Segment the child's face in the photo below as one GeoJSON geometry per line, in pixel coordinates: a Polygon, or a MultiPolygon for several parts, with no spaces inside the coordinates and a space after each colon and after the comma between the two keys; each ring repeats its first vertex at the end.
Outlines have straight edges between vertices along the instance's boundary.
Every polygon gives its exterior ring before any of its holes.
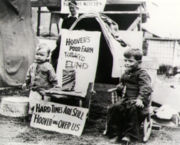
{"type": "Polygon", "coordinates": [[[139,64],[139,63],[137,60],[136,61],[134,57],[129,57],[131,58],[124,58],[124,63],[125,69],[129,71],[135,69],[133,68],[137,68],[139,64]]]}
{"type": "Polygon", "coordinates": [[[69,5],[69,10],[72,16],[75,16],[77,12],[76,13],[76,9],[75,6],[73,6],[69,5]]]}
{"type": "Polygon", "coordinates": [[[48,54],[46,50],[41,49],[37,51],[35,57],[37,63],[41,63],[46,61],[48,57],[48,54]]]}

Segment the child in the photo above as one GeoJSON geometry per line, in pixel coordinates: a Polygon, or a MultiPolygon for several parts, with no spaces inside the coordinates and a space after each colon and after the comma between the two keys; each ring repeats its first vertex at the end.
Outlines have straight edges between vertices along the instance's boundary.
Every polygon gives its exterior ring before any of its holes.
{"type": "MultiPolygon", "coordinates": [[[[70,13],[68,16],[63,19],[62,26],[63,29],[69,29],[76,20],[77,19],[79,15],[77,11],[78,10],[77,3],[75,0],[70,0],[68,4],[70,13]]],[[[51,58],[51,62],[55,70],[56,71],[59,54],[60,48],[61,39],[61,35],[60,35],[57,40],[56,43],[56,47],[52,52],[51,58]]]]}
{"type": "Polygon", "coordinates": [[[138,49],[128,49],[124,54],[125,68],[125,72],[120,79],[120,83],[117,86],[117,93],[122,93],[124,92],[122,99],[118,102],[109,107],[108,111],[107,120],[107,130],[106,134],[110,137],[118,136],[113,140],[117,142],[121,141],[130,142],[132,138],[133,139],[137,139],[139,140],[141,139],[140,132],[140,126],[141,124],[148,112],[148,108],[150,104],[150,97],[152,92],[151,83],[151,79],[147,72],[140,67],[140,66],[142,59],[142,54],[140,50],[138,49]]]}
{"type": "Polygon", "coordinates": [[[69,5],[69,10],[70,14],[66,17],[64,19],[62,23],[62,28],[65,29],[69,29],[76,20],[77,19],[79,15],[77,10],[78,10],[77,4],[76,0],[71,0],[70,2],[69,0],[68,7],[69,5]]]}
{"type": "Polygon", "coordinates": [[[47,101],[48,99],[49,98],[45,97],[45,90],[49,89],[56,86],[57,84],[57,82],[56,75],[52,66],[49,62],[50,50],[47,46],[46,44],[40,44],[38,49],[37,49],[35,57],[35,61],[29,68],[27,72],[26,81],[26,83],[22,85],[24,89],[26,87],[30,89],[29,102],[29,114],[32,114],[33,108],[35,105],[36,101],[40,100],[44,100],[47,101]]]}

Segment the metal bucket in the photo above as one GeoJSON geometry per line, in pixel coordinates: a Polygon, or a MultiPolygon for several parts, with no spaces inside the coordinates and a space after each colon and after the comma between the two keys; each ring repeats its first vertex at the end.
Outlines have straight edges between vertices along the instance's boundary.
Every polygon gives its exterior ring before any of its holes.
{"type": "Polygon", "coordinates": [[[28,115],[29,101],[28,97],[18,96],[14,96],[10,97],[3,97],[1,101],[0,108],[0,113],[3,115],[13,117],[24,117],[28,115]]]}

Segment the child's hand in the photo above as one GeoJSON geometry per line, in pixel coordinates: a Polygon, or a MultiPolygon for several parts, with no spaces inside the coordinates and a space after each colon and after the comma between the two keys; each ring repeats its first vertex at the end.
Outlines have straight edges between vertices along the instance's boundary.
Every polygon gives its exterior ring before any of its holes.
{"type": "Polygon", "coordinates": [[[22,86],[22,88],[24,91],[27,87],[25,82],[22,86]]]}
{"type": "Polygon", "coordinates": [[[123,85],[121,83],[116,86],[117,90],[118,90],[122,91],[123,89],[123,85]]]}
{"type": "Polygon", "coordinates": [[[138,98],[136,101],[136,106],[143,108],[144,106],[144,105],[141,99],[138,98]]]}
{"type": "Polygon", "coordinates": [[[39,93],[41,96],[45,96],[46,94],[47,93],[43,90],[39,91],[39,93]]]}

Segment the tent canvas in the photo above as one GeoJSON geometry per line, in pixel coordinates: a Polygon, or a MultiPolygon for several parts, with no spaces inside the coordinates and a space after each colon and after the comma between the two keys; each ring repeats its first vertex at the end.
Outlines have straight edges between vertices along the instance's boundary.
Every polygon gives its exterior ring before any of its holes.
{"type": "Polygon", "coordinates": [[[0,87],[9,86],[15,86],[19,85],[24,82],[26,72],[30,64],[33,62],[35,49],[35,36],[32,29],[31,18],[31,8],[30,1],[28,0],[1,0],[0,3],[0,87]]]}

